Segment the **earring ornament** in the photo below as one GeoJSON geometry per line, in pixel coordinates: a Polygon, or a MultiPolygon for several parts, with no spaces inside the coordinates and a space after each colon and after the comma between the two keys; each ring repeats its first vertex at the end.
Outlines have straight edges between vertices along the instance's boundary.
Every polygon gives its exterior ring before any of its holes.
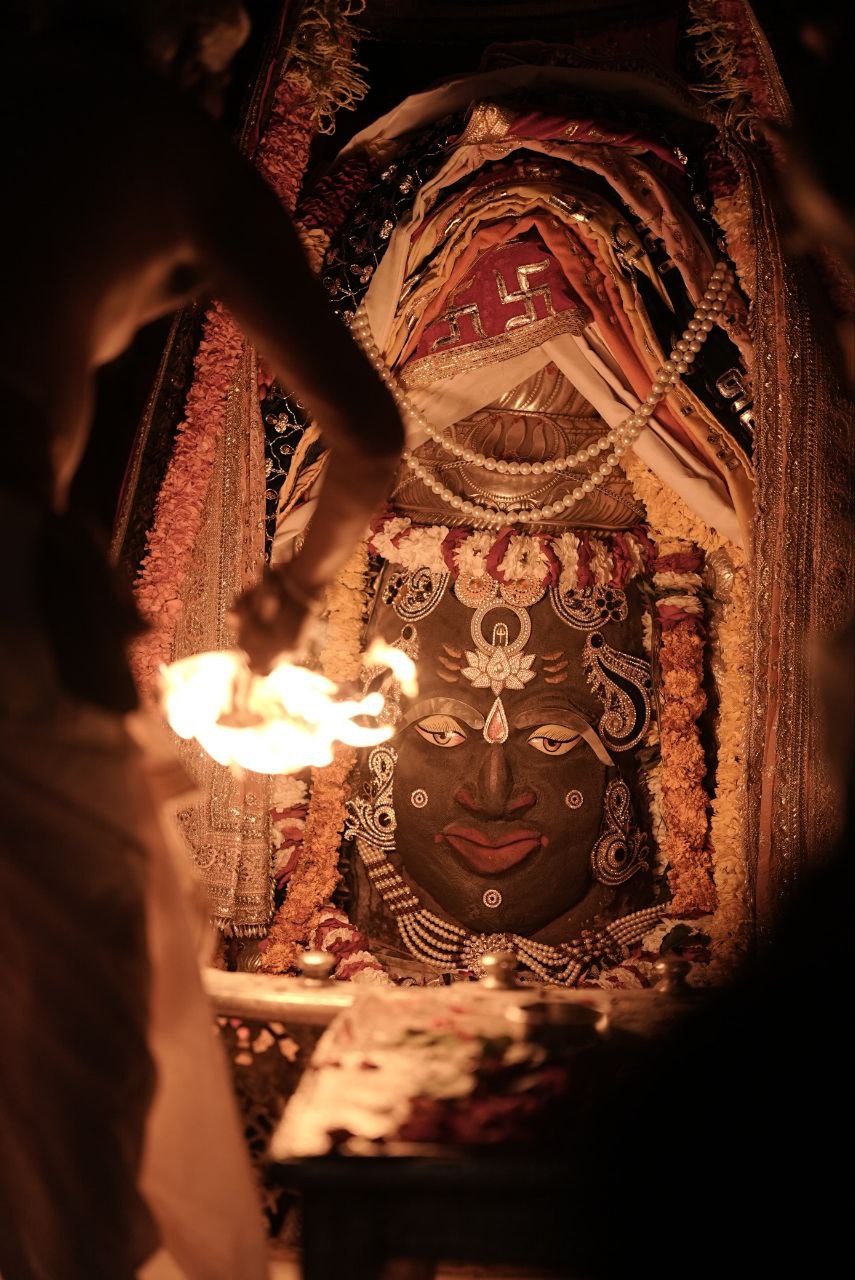
{"type": "Polygon", "coordinates": [[[591,852],[591,863],[594,876],[601,883],[611,886],[617,886],[627,881],[640,870],[647,867],[643,837],[636,831],[632,831],[632,806],[629,788],[622,779],[615,779],[608,784],[604,798],[602,830],[591,852]]]}
{"type": "Polygon", "coordinates": [[[602,738],[607,748],[616,751],[629,750],[641,741],[649,728],[652,716],[652,682],[649,663],[630,654],[624,653],[609,646],[600,631],[588,635],[583,651],[583,662],[589,687],[605,708],[599,723],[602,738]]]}
{"type": "Polygon", "coordinates": [[[377,849],[393,849],[397,823],[392,800],[394,773],[398,753],[392,747],[384,745],[373,748],[368,759],[368,768],[372,776],[368,797],[355,797],[347,804],[350,812],[346,833],[358,835],[370,845],[377,849]]]}

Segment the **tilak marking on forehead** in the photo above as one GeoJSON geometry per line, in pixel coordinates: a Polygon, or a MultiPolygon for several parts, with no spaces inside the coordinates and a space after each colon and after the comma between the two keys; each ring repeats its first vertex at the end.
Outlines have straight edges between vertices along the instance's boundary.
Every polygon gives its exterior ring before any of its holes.
{"type": "Polygon", "coordinates": [[[509,733],[509,724],[500,697],[496,698],[486,718],[483,730],[483,737],[486,742],[494,745],[506,743],[509,733]]]}
{"type": "Polygon", "coordinates": [[[544,682],[551,685],[564,683],[568,679],[569,665],[567,655],[560,651],[556,654],[551,654],[544,655],[543,662],[544,682]]]}
{"type": "Polygon", "coordinates": [[[459,674],[464,667],[463,650],[444,642],[442,646],[443,652],[436,656],[435,669],[437,676],[445,682],[451,684],[456,683],[459,674]]]}

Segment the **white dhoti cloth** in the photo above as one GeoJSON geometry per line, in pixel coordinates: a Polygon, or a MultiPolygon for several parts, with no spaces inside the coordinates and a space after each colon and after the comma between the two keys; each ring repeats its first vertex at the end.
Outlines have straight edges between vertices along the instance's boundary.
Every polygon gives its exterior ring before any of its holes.
{"type": "Polygon", "coordinates": [[[0,496],[0,554],[7,606],[0,630],[0,1025],[0,1272],[6,1280],[125,1280],[138,1274],[204,1280],[255,1280],[267,1274],[261,1217],[225,1063],[201,983],[196,953],[203,919],[193,909],[189,863],[182,867],[182,851],[171,848],[160,805],[172,765],[157,760],[134,740],[123,717],[62,695],[41,630],[32,576],[37,519],[22,519],[22,505],[0,496]]]}

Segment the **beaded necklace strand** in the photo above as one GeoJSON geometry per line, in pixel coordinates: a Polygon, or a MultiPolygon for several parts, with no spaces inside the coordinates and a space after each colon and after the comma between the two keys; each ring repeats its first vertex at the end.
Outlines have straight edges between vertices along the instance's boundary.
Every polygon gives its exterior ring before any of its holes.
{"type": "MultiPolygon", "coordinates": [[[[357,835],[357,848],[370,880],[394,918],[401,939],[412,955],[427,965],[445,971],[463,968],[478,970],[478,956],[498,943],[492,935],[479,935],[445,921],[423,906],[388,858],[392,849],[384,849],[357,835]]],[[[602,955],[625,949],[641,938],[662,916],[662,907],[652,906],[635,911],[594,930],[583,930],[579,939],[554,946],[514,934],[500,935],[501,946],[512,949],[520,963],[545,982],[565,986],[573,986],[587,967],[602,955]]]]}
{"type": "Polygon", "coordinates": [[[435,428],[411,401],[386,363],[374,340],[363,304],[354,318],[352,332],[405,416],[448,453],[465,462],[504,475],[550,475],[572,470],[608,451],[607,456],[594,471],[569,494],[549,504],[500,510],[461,498],[443,484],[407,449],[402,456],[407,466],[443,502],[467,515],[474,515],[489,525],[502,526],[510,522],[533,523],[559,515],[581,500],[608,477],[620,459],[646,427],[655,410],[667,393],[689,369],[721,314],[732,290],[735,277],[726,263],[720,262],[715,267],[704,295],[686,329],[657,375],[646,398],[624,421],[590,444],[567,458],[530,463],[487,455],[462,446],[441,430],[435,428]]]}

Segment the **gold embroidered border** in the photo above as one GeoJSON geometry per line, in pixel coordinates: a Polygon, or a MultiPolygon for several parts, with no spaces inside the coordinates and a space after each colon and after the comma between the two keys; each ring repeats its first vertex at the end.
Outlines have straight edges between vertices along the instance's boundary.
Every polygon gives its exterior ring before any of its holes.
{"type": "Polygon", "coordinates": [[[749,841],[760,934],[767,934],[796,883],[817,862],[836,837],[842,808],[823,740],[818,693],[810,668],[811,648],[824,646],[851,618],[854,569],[847,500],[854,462],[850,407],[835,382],[808,308],[804,269],[783,257],[763,175],[745,148],[733,142],[730,153],[741,174],[752,219],[752,241],[756,249],[756,288],[752,316],[756,354],[757,498],[752,586],[753,606],[754,673],[748,747],[749,783],[749,841]]]}
{"type": "MultiPolygon", "coordinates": [[[[173,660],[198,652],[228,648],[235,642],[225,617],[235,595],[258,578],[264,563],[264,431],[258,406],[256,360],[251,348],[244,353],[235,385],[230,392],[225,423],[190,567],[182,591],[182,606],[174,639],[173,660]]],[[[269,821],[269,778],[247,773],[240,777],[215,762],[193,740],[179,744],[182,760],[199,785],[202,801],[179,815],[183,832],[208,887],[212,916],[223,932],[244,936],[263,934],[269,921],[272,905],[271,859],[269,821]]]]}
{"type": "Polygon", "coordinates": [[[469,344],[461,349],[424,357],[405,366],[400,375],[401,384],[408,390],[425,387],[473,369],[504,362],[522,354],[563,333],[582,333],[586,325],[575,310],[571,309],[554,316],[545,317],[512,332],[469,344]]]}

